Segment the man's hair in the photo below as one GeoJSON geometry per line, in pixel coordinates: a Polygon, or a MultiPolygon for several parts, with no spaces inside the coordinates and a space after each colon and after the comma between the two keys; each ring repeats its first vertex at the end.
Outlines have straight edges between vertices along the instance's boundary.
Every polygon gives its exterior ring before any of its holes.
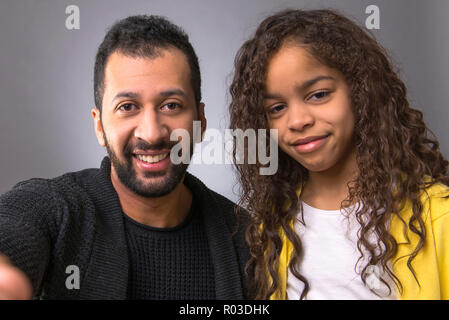
{"type": "Polygon", "coordinates": [[[160,16],[137,15],[128,17],[117,22],[109,29],[103,41],[100,45],[96,55],[94,71],[94,95],[96,107],[101,111],[105,85],[105,67],[109,56],[115,52],[119,52],[127,56],[138,57],[156,58],[160,53],[160,49],[168,49],[171,47],[178,49],[186,55],[190,70],[191,83],[194,91],[196,105],[198,106],[201,100],[201,79],[198,59],[186,33],[179,27],[160,16]]]}

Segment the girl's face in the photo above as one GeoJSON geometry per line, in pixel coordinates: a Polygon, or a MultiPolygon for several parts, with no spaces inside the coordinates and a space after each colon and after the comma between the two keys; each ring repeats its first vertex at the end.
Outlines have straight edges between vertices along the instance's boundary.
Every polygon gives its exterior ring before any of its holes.
{"type": "Polygon", "coordinates": [[[354,131],[354,116],[351,108],[350,91],[342,75],[336,70],[327,67],[316,60],[303,48],[292,43],[283,46],[274,56],[268,64],[264,102],[264,106],[270,128],[278,130],[279,145],[282,150],[311,172],[322,172],[342,165],[350,156],[355,154],[353,141],[354,131]]]}

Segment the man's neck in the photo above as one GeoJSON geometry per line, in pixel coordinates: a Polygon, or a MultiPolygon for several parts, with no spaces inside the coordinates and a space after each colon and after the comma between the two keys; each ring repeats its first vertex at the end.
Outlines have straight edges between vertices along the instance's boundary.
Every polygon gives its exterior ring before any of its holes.
{"type": "Polygon", "coordinates": [[[113,168],[111,168],[111,180],[119,198],[123,212],[132,219],[142,224],[157,228],[170,228],[179,225],[186,217],[190,209],[192,201],[192,192],[183,184],[183,179],[172,192],[162,197],[148,198],[136,194],[123,184],[118,178],[113,168]]]}

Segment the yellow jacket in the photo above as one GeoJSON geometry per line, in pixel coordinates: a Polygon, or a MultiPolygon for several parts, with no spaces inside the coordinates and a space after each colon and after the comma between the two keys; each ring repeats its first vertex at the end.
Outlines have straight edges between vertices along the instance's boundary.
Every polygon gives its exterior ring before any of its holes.
{"type": "MultiPolygon", "coordinates": [[[[404,225],[395,215],[390,224],[390,231],[398,244],[398,250],[392,264],[394,274],[399,278],[403,288],[402,294],[397,290],[397,299],[449,299],[449,187],[438,183],[426,189],[421,196],[425,217],[424,221],[426,230],[425,246],[419,252],[412,262],[413,267],[419,283],[417,283],[413,275],[407,266],[408,255],[412,252],[420,238],[407,228],[407,237],[404,233],[404,225]]],[[[283,238],[284,244],[280,256],[280,266],[279,270],[280,282],[280,288],[269,299],[286,299],[288,266],[293,247],[284,234],[283,238]]],[[[412,213],[411,204],[409,201],[399,214],[407,223],[412,213]]]]}

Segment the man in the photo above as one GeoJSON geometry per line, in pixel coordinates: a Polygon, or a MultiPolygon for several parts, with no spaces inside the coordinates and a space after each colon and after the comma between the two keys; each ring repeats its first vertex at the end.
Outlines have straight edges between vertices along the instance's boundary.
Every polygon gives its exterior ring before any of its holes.
{"type": "Polygon", "coordinates": [[[120,21],[109,30],[98,51],[95,64],[94,83],[96,107],[92,111],[97,140],[108,152],[99,169],[89,169],[64,175],[53,179],[32,179],[18,184],[9,192],[0,197],[0,252],[5,255],[0,263],[0,298],[25,298],[29,296],[52,299],[240,299],[248,297],[243,273],[248,256],[243,234],[243,221],[237,221],[232,202],[212,191],[187,172],[187,164],[173,164],[170,156],[171,150],[178,141],[171,141],[170,136],[174,129],[185,129],[192,137],[190,143],[193,149],[193,121],[200,121],[202,133],[207,128],[200,88],[201,81],[197,57],[185,33],[163,18],[152,16],[133,16],[120,21]]]}

